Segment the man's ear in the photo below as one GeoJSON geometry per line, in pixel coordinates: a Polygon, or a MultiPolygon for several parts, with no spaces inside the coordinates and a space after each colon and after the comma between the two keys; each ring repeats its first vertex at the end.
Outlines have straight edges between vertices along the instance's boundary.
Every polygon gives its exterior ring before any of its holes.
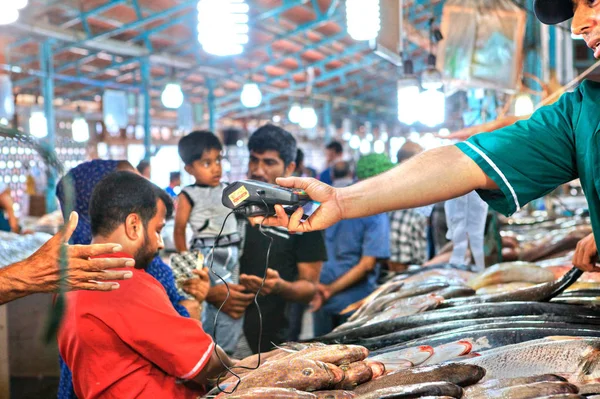
{"type": "Polygon", "coordinates": [[[126,218],[125,225],[125,233],[128,238],[132,241],[136,241],[141,237],[143,237],[143,224],[138,214],[132,213],[126,218]]]}
{"type": "Polygon", "coordinates": [[[284,177],[288,177],[292,175],[296,169],[296,164],[295,162],[291,162],[285,169],[285,173],[284,177]]]}

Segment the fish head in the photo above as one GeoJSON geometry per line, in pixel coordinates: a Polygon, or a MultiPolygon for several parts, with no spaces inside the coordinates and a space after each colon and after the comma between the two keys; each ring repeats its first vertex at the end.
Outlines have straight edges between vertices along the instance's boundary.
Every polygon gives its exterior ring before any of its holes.
{"type": "Polygon", "coordinates": [[[286,372],[288,380],[292,380],[305,381],[307,387],[312,388],[307,390],[315,390],[334,385],[340,382],[344,379],[344,372],[338,367],[332,364],[324,363],[319,361],[304,359],[294,359],[289,362],[286,372]]]}

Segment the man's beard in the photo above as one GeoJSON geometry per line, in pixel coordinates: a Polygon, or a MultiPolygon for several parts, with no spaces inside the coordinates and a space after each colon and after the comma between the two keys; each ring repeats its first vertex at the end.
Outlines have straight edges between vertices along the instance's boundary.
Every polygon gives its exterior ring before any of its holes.
{"type": "Polygon", "coordinates": [[[149,237],[146,230],[144,233],[144,241],[142,245],[136,252],[134,256],[135,264],[136,269],[146,270],[152,261],[158,254],[157,252],[148,250],[149,242],[149,237]]]}

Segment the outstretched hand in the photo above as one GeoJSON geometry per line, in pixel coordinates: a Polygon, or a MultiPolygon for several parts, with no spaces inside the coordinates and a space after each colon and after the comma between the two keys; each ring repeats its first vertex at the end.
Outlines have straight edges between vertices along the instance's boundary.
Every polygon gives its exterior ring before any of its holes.
{"type": "Polygon", "coordinates": [[[275,205],[276,216],[266,218],[263,223],[263,217],[261,216],[250,218],[251,222],[257,224],[262,224],[265,226],[274,226],[285,227],[291,232],[307,232],[311,231],[322,230],[333,225],[338,222],[344,217],[338,196],[338,190],[313,178],[309,178],[289,177],[290,178],[278,178],[276,183],[284,187],[301,189],[305,191],[313,201],[321,203],[320,207],[305,221],[302,223],[303,209],[301,208],[297,209],[291,216],[288,216],[281,205],[275,205]]]}
{"type": "MultiPolygon", "coordinates": [[[[117,244],[107,244],[79,245],[67,245],[68,269],[65,278],[65,286],[67,290],[92,290],[107,291],[118,289],[120,285],[115,281],[133,277],[131,271],[115,271],[109,269],[131,267],[135,266],[135,260],[128,258],[89,258],[122,251],[122,247],[117,244]]],[[[50,239],[36,252],[27,259],[21,263],[22,267],[19,273],[34,292],[54,292],[58,290],[61,279],[59,270],[60,260],[60,248],[63,243],[67,243],[77,226],[78,222],[78,216],[77,212],[72,212],[68,221],[63,230],[50,239]]]]}

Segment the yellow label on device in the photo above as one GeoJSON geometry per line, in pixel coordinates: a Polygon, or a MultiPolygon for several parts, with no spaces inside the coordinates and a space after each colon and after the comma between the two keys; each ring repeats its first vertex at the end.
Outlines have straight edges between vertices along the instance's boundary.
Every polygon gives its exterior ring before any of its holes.
{"type": "Polygon", "coordinates": [[[229,195],[229,198],[232,203],[234,207],[236,207],[244,201],[250,197],[250,195],[248,191],[245,186],[244,187],[243,185],[229,195]]]}

